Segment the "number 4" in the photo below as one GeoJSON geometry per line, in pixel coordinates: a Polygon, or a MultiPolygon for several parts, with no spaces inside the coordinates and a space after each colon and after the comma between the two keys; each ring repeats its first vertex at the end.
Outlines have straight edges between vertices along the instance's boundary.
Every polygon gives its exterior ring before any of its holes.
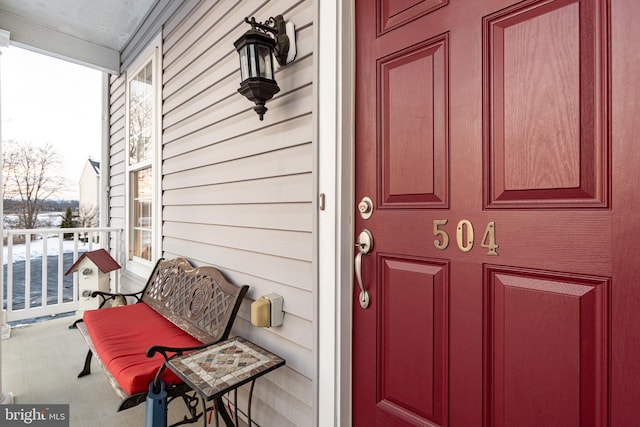
{"type": "Polygon", "coordinates": [[[495,233],[495,222],[491,220],[488,224],[485,231],[481,245],[481,247],[488,248],[489,250],[487,253],[487,255],[497,256],[498,254],[496,250],[499,246],[496,244],[495,233]]]}

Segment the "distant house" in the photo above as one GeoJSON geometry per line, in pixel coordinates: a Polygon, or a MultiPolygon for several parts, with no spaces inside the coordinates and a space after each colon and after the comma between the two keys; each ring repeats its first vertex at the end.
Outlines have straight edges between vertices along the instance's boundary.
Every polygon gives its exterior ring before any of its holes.
{"type": "Polygon", "coordinates": [[[79,181],[79,206],[81,218],[89,216],[94,219],[85,222],[92,222],[89,224],[82,224],[82,226],[93,226],[97,225],[100,196],[99,190],[100,174],[100,162],[88,158],[79,181]]]}

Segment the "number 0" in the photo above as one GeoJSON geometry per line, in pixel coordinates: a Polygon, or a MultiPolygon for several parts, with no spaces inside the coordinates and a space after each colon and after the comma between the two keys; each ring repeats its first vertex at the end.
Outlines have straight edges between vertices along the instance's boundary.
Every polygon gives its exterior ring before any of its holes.
{"type": "Polygon", "coordinates": [[[456,236],[459,249],[464,252],[468,252],[472,249],[474,242],[474,235],[473,226],[471,222],[463,219],[458,223],[457,228],[456,236]],[[466,228],[466,240],[463,240],[465,228],[466,228]]]}

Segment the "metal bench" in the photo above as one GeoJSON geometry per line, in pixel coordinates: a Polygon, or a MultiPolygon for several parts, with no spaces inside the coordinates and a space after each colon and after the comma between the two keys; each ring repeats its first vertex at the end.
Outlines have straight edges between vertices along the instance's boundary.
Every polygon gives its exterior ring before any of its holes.
{"type": "MultiPolygon", "coordinates": [[[[107,375],[115,391],[122,400],[118,410],[128,409],[145,401],[151,381],[158,385],[162,375],[172,374],[165,366],[169,360],[195,350],[204,348],[227,339],[238,310],[249,286],[237,286],[228,282],[217,268],[207,266],[195,268],[184,257],[170,260],[161,259],[156,265],[143,290],[137,293],[118,294],[96,291],[91,295],[101,298],[100,309],[87,311],[76,324],[89,346],[83,369],[78,378],[90,374],[91,359],[94,354],[107,375]],[[113,360],[121,360],[125,357],[136,359],[127,370],[135,371],[138,363],[148,365],[154,359],[153,374],[146,383],[146,389],[132,391],[130,387],[123,387],[118,372],[111,372],[109,367],[113,360]],[[179,328],[164,336],[154,336],[154,331],[144,331],[145,325],[160,321],[162,328],[179,328]],[[151,308],[126,306],[108,307],[109,303],[120,297],[135,299],[136,305],[144,304],[151,308]],[[176,347],[166,335],[177,336],[186,341],[194,339],[194,345],[176,347]],[[139,341],[153,340],[154,345],[138,352],[130,349],[141,346],[139,341]],[[110,330],[111,324],[121,326],[119,331],[110,330]],[[100,352],[109,360],[102,360],[100,352]]],[[[183,382],[179,380],[166,384],[167,398],[168,403],[180,396],[187,406],[192,418],[179,423],[194,422],[203,414],[197,414],[198,396],[183,382]]]]}

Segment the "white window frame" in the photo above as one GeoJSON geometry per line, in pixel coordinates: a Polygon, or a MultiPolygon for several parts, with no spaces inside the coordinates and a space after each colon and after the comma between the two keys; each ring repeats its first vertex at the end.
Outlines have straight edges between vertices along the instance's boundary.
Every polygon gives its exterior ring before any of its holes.
{"type": "Polygon", "coordinates": [[[126,256],[125,269],[129,272],[144,278],[148,277],[155,263],[162,255],[162,219],[161,215],[162,209],[162,173],[161,169],[162,143],[162,39],[159,33],[137,58],[125,71],[126,78],[125,93],[125,189],[126,193],[125,202],[125,252],[126,256]],[[130,140],[130,83],[151,60],[152,64],[152,77],[154,96],[154,100],[152,116],[152,144],[150,160],[136,163],[134,168],[130,164],[128,149],[130,140]],[[150,261],[133,255],[133,225],[132,221],[133,213],[133,192],[131,176],[132,172],[147,166],[151,166],[152,180],[152,202],[151,213],[152,257],[150,261]]]}

